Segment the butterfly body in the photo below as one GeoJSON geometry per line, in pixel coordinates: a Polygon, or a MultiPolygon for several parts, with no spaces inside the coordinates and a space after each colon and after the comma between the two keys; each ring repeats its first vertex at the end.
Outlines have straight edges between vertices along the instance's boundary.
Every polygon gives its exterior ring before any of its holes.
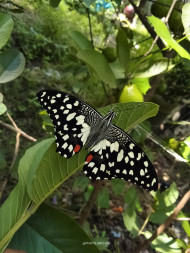
{"type": "Polygon", "coordinates": [[[148,190],[157,190],[158,186],[157,176],[153,166],[146,155],[138,145],[121,129],[111,123],[113,118],[116,116],[115,112],[111,111],[105,116],[103,116],[92,107],[81,100],[69,94],[57,91],[47,90],[38,92],[37,97],[40,103],[47,111],[53,121],[57,147],[56,151],[66,158],[69,158],[80,151],[84,145],[90,151],[85,160],[85,164],[83,168],[84,174],[93,180],[109,180],[113,178],[119,178],[130,181],[148,190]]]}

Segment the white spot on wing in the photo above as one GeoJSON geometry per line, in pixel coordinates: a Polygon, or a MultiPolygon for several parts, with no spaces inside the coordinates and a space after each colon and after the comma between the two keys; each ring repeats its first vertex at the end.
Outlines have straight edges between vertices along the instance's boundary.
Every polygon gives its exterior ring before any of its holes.
{"type": "Polygon", "coordinates": [[[100,169],[101,171],[105,171],[105,164],[101,164],[100,169]]]}
{"type": "Polygon", "coordinates": [[[148,161],[145,161],[144,163],[145,167],[148,167],[148,161]]]}
{"type": "Polygon", "coordinates": [[[79,104],[79,102],[77,100],[74,104],[74,106],[78,106],[79,104]]]}
{"type": "Polygon", "coordinates": [[[132,158],[134,158],[134,153],[132,151],[127,154],[132,158]]]}
{"type": "Polygon", "coordinates": [[[143,176],[145,175],[145,173],[143,169],[140,170],[140,175],[143,176]]]}
{"type": "Polygon", "coordinates": [[[63,139],[65,142],[68,138],[69,140],[69,135],[67,133],[64,137],[63,135],[63,139]]]}
{"type": "Polygon", "coordinates": [[[69,121],[75,117],[76,113],[74,112],[70,114],[69,114],[66,119],[68,121],[69,121]]]}
{"type": "Polygon", "coordinates": [[[117,161],[119,162],[123,159],[123,155],[124,153],[123,149],[121,149],[117,156],[117,161]]]}
{"type": "Polygon", "coordinates": [[[62,146],[63,149],[66,149],[68,145],[68,143],[66,141],[62,146]]]}
{"type": "Polygon", "coordinates": [[[132,142],[129,146],[130,149],[134,149],[132,148],[136,145],[133,143],[132,142]]]}
{"type": "Polygon", "coordinates": [[[60,97],[61,97],[61,93],[59,93],[55,96],[60,97]]]}
{"type": "Polygon", "coordinates": [[[64,103],[70,99],[68,98],[67,96],[63,101],[64,103]]]}
{"type": "Polygon", "coordinates": [[[95,174],[98,172],[98,168],[96,167],[91,171],[95,174]]]}
{"type": "Polygon", "coordinates": [[[46,95],[46,92],[43,92],[41,96],[42,97],[46,95]]]}
{"type": "Polygon", "coordinates": [[[70,108],[71,110],[72,106],[71,104],[67,104],[66,106],[69,110],[70,108]]]}
{"type": "Polygon", "coordinates": [[[138,153],[137,161],[138,160],[142,159],[141,158],[141,153],[138,153]]]}
{"type": "Polygon", "coordinates": [[[125,163],[128,163],[129,161],[129,157],[127,155],[125,158],[125,163]]]}

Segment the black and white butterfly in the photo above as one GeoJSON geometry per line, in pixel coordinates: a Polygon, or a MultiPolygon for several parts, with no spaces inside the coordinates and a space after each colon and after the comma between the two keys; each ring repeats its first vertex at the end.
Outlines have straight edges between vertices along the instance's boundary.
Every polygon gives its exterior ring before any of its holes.
{"type": "Polygon", "coordinates": [[[112,120],[116,115],[114,111],[110,111],[107,116],[102,116],[99,112],[81,100],[71,95],[59,91],[49,90],[43,90],[36,95],[43,108],[47,111],[54,125],[57,148],[56,150],[62,157],[69,158],[80,151],[84,145],[90,150],[89,154],[87,155],[83,169],[84,174],[92,180],[109,180],[113,178],[118,178],[130,181],[149,191],[158,189],[158,181],[156,173],[153,166],[146,155],[138,145],[121,129],[112,124],[112,120]]]}

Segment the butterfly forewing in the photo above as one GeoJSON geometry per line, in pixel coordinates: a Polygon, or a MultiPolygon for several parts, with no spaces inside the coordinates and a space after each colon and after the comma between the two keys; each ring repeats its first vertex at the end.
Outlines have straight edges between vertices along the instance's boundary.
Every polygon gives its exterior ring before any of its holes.
{"type": "Polygon", "coordinates": [[[86,157],[86,162],[83,169],[84,173],[92,180],[101,180],[105,179],[120,178],[134,183],[145,189],[149,190],[157,190],[158,186],[158,182],[156,173],[153,166],[146,155],[142,150],[124,131],[117,127],[111,124],[108,130],[105,134],[105,139],[98,143],[86,157]]]}
{"type": "Polygon", "coordinates": [[[45,91],[40,91],[37,95],[38,100],[44,109],[46,109],[54,125],[54,131],[56,139],[57,149],[56,151],[66,158],[70,158],[74,154],[79,152],[86,142],[88,136],[90,132],[91,127],[98,122],[102,118],[100,114],[94,109],[79,99],[66,93],[52,90],[43,90],[45,91]]]}

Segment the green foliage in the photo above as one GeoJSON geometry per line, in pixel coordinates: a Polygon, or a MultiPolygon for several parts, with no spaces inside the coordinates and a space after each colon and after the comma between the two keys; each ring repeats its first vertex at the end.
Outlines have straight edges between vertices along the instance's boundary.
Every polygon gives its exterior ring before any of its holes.
{"type": "Polygon", "coordinates": [[[147,91],[151,88],[149,81],[149,79],[147,78],[136,78],[132,80],[132,84],[133,82],[144,95],[145,95],[147,91]]]}
{"type": "Polygon", "coordinates": [[[6,45],[7,41],[8,41],[13,29],[14,25],[13,19],[12,19],[10,15],[2,13],[0,13],[0,32],[1,36],[0,43],[0,49],[4,46],[6,45]]]}
{"type": "MultiPolygon", "coordinates": [[[[182,226],[185,232],[188,236],[190,239],[190,224],[188,220],[183,220],[182,222],[182,226]]],[[[182,211],[178,214],[177,218],[189,218],[189,215],[184,214],[182,211]]]]}
{"type": "MultiPolygon", "coordinates": [[[[18,229],[30,216],[47,197],[70,176],[84,165],[84,160],[87,153],[84,149],[76,155],[69,159],[65,159],[55,152],[56,147],[54,142],[54,138],[50,138],[39,142],[27,150],[21,159],[18,166],[19,182],[0,209],[0,226],[5,228],[1,230],[0,239],[0,249],[2,250],[7,244],[18,229]],[[15,211],[13,214],[10,210],[14,209],[15,211]],[[31,203],[33,203],[31,207],[27,209],[31,203]],[[19,207],[22,205],[22,209],[14,207],[19,207]]],[[[128,104],[116,104],[114,109],[118,109],[118,114],[115,120],[117,126],[121,126],[125,129],[129,129],[136,124],[145,119],[156,114],[159,108],[153,103],[130,103],[128,104]],[[133,115],[132,113],[131,119],[126,122],[127,115],[132,108],[132,112],[137,112],[133,115]],[[142,118],[137,111],[142,111],[142,118]]],[[[104,191],[104,198],[100,205],[108,203],[108,193],[104,191]],[[107,202],[104,202],[106,198],[107,202]]],[[[103,108],[99,111],[106,112],[111,108],[107,107],[103,108]]]]}
{"type": "Polygon", "coordinates": [[[108,208],[109,206],[109,194],[108,189],[104,188],[102,188],[99,193],[98,196],[97,201],[98,207],[103,208],[108,208]]]}
{"type": "Polygon", "coordinates": [[[7,109],[5,104],[1,103],[0,104],[0,115],[4,114],[5,113],[7,109]]]}
{"type": "Polygon", "coordinates": [[[23,71],[25,66],[25,59],[22,53],[15,49],[10,49],[0,54],[0,67],[1,65],[0,74],[0,83],[5,83],[13,80],[19,76],[23,71]]]}
{"type": "MultiPolygon", "coordinates": [[[[151,243],[151,247],[155,249],[156,251],[164,253],[166,252],[171,253],[181,253],[181,246],[178,242],[178,241],[164,233],[165,234],[160,235],[151,243]]],[[[151,233],[149,232],[145,232],[145,235],[148,239],[151,235],[151,233]]]]}
{"type": "Polygon", "coordinates": [[[83,191],[88,187],[89,183],[89,181],[90,181],[88,177],[84,176],[79,176],[81,177],[77,177],[74,182],[73,187],[74,188],[79,188],[83,190],[83,191]]]}
{"type": "Polygon", "coordinates": [[[179,194],[177,187],[175,183],[172,183],[170,187],[163,192],[159,192],[159,191],[154,194],[154,198],[156,199],[157,203],[155,207],[155,212],[151,214],[150,218],[149,220],[154,223],[161,224],[162,224],[173,211],[175,207],[175,204],[178,198],[179,194]]]}
{"type": "Polygon", "coordinates": [[[175,41],[172,37],[168,29],[164,23],[159,19],[153,16],[147,18],[149,19],[149,20],[154,27],[154,28],[156,32],[163,41],[164,41],[177,52],[180,56],[189,60],[190,60],[190,56],[188,52],[175,41]]]}
{"type": "Polygon", "coordinates": [[[9,245],[10,248],[17,249],[21,248],[29,253],[39,252],[43,253],[56,252],[64,252],[66,253],[79,251],[83,253],[91,252],[96,253],[101,253],[95,245],[89,243],[91,240],[77,223],[67,215],[52,208],[45,205],[41,205],[37,211],[17,232],[14,236],[9,245]],[[88,244],[85,244],[86,241],[88,244]]]}
{"type": "Polygon", "coordinates": [[[117,195],[122,195],[123,190],[125,185],[126,184],[124,180],[118,179],[112,179],[111,181],[112,183],[112,187],[113,191],[117,197],[117,195]]]}
{"type": "Polygon", "coordinates": [[[188,161],[190,161],[190,136],[188,136],[182,143],[180,147],[180,152],[184,158],[188,161]]]}
{"type": "Polygon", "coordinates": [[[142,211],[139,200],[139,197],[136,188],[133,186],[132,185],[125,193],[125,202],[127,205],[126,207],[123,215],[124,223],[128,231],[130,231],[132,237],[136,237],[138,234],[140,227],[140,222],[138,217],[136,211],[142,211]]]}
{"type": "Polygon", "coordinates": [[[78,47],[83,50],[84,49],[93,49],[92,43],[81,33],[77,31],[70,31],[69,34],[73,40],[77,43],[78,47]]]}
{"type": "Polygon", "coordinates": [[[116,39],[117,43],[117,54],[123,69],[124,73],[127,73],[129,68],[130,60],[130,46],[128,42],[128,38],[126,33],[125,30],[121,29],[119,29],[118,32],[116,39]]]}
{"type": "Polygon", "coordinates": [[[187,39],[190,40],[190,26],[189,28],[190,18],[189,14],[190,12],[190,3],[188,3],[184,5],[182,9],[182,21],[184,28],[185,32],[184,30],[186,37],[187,35],[187,39]]]}
{"type": "Polygon", "coordinates": [[[107,84],[112,88],[116,88],[116,80],[114,75],[104,55],[96,51],[92,50],[88,49],[90,50],[82,50],[78,52],[77,56],[91,67],[102,81],[107,84]]]}

